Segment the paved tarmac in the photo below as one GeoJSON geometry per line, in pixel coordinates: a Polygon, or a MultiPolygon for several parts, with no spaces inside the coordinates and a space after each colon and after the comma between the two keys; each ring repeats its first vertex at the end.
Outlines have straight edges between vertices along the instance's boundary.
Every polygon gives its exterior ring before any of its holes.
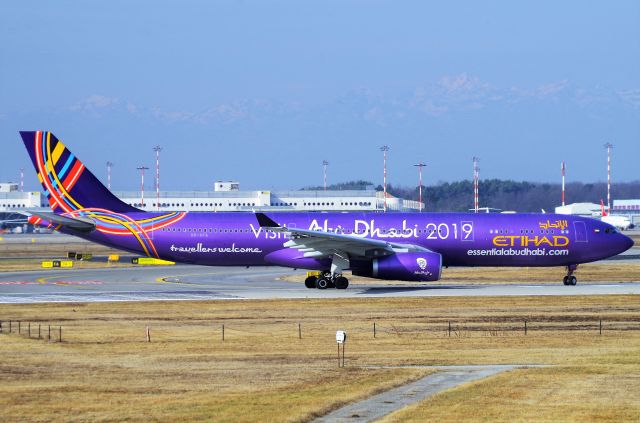
{"type": "Polygon", "coordinates": [[[344,422],[361,423],[375,421],[388,414],[431,396],[459,385],[495,375],[502,372],[525,366],[499,365],[487,365],[485,366],[418,366],[422,368],[430,368],[441,372],[429,375],[416,381],[373,396],[361,401],[349,404],[315,420],[314,423],[339,423],[344,422]]]}
{"type": "Polygon", "coordinates": [[[278,277],[298,273],[302,276],[304,272],[278,267],[232,268],[186,265],[173,266],[94,269],[52,269],[24,272],[0,272],[0,303],[85,302],[181,300],[254,299],[399,297],[478,296],[582,295],[640,294],[640,281],[631,283],[599,282],[580,283],[576,286],[563,286],[560,281],[562,275],[558,274],[558,283],[553,285],[511,284],[464,285],[447,283],[446,278],[436,283],[412,283],[388,285],[378,282],[371,284],[353,284],[346,290],[329,289],[325,290],[307,289],[300,283],[278,281],[278,277]]]}

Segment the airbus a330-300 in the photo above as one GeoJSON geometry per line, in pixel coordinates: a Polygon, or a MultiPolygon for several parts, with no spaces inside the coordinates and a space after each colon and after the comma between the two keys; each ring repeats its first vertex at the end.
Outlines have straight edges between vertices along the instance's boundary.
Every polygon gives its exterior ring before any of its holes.
{"type": "Polygon", "coordinates": [[[35,213],[29,218],[31,223],[48,227],[100,244],[143,255],[176,262],[216,266],[259,266],[272,265],[319,271],[316,276],[308,276],[304,284],[309,288],[347,288],[348,280],[342,273],[348,270],[354,275],[389,280],[414,281],[436,281],[440,279],[442,268],[450,266],[492,266],[565,267],[567,271],[563,279],[564,285],[575,285],[577,280],[574,274],[578,264],[599,260],[625,252],[634,242],[611,225],[591,218],[553,214],[396,213],[357,212],[345,213],[277,212],[267,214],[258,212],[147,212],[124,203],[110,192],[50,131],[20,132],[53,212],[35,213]]]}

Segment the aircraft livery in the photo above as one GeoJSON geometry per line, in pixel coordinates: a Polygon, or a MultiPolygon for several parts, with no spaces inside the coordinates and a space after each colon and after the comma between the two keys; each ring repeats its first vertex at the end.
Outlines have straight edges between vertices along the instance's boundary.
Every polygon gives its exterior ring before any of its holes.
{"type": "Polygon", "coordinates": [[[382,279],[413,281],[434,281],[440,279],[442,266],[562,266],[568,269],[563,281],[568,286],[576,283],[574,272],[578,264],[598,260],[621,253],[632,246],[633,241],[605,222],[583,217],[551,214],[398,213],[287,213],[145,212],[124,203],[116,197],[49,131],[33,131],[20,132],[51,207],[52,213],[34,213],[29,221],[104,245],[144,255],[178,262],[220,266],[251,266],[274,265],[320,271],[318,276],[308,276],[305,285],[310,288],[346,288],[349,282],[342,273],[349,269],[353,274],[382,279]]]}

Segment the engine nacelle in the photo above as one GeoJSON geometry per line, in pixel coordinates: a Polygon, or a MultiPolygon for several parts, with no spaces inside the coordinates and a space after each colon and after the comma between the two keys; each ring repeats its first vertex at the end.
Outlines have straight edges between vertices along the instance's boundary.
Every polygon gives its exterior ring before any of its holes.
{"type": "Polygon", "coordinates": [[[365,262],[356,263],[352,263],[352,271],[354,275],[390,280],[415,281],[435,281],[440,280],[442,264],[442,257],[439,253],[431,252],[406,252],[382,257],[365,262]]]}

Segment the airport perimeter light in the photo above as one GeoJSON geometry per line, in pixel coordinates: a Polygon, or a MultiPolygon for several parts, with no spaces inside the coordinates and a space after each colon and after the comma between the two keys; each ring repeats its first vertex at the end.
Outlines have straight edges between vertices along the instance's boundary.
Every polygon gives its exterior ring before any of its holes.
{"type": "Polygon", "coordinates": [[[327,189],[327,168],[329,164],[330,163],[326,160],[323,160],[322,165],[323,163],[323,169],[324,191],[328,190],[327,189]]]}
{"type": "Polygon", "coordinates": [[[110,191],[111,189],[111,170],[114,164],[114,163],[113,163],[109,161],[106,162],[107,170],[107,187],[110,191]]]}
{"type": "Polygon", "coordinates": [[[383,167],[384,165],[383,174],[383,185],[384,205],[384,210],[386,213],[387,209],[387,152],[389,151],[389,147],[387,145],[383,145],[380,149],[383,153],[383,167]]]}
{"type": "Polygon", "coordinates": [[[473,163],[474,185],[474,212],[477,213],[479,212],[479,168],[478,166],[479,158],[474,156],[473,159],[473,163]]]}
{"type": "Polygon", "coordinates": [[[603,145],[607,150],[607,207],[609,214],[611,211],[611,151],[614,145],[608,142],[603,145]]]}
{"type": "Polygon", "coordinates": [[[139,167],[136,169],[141,171],[141,206],[143,209],[145,205],[144,202],[144,176],[145,170],[148,170],[149,168],[143,165],[139,167]]]}
{"type": "Polygon", "coordinates": [[[562,206],[565,206],[565,180],[566,168],[565,163],[566,162],[562,161],[561,166],[562,186],[562,195],[561,193],[562,206]]]}
{"type": "Polygon", "coordinates": [[[422,212],[423,205],[422,200],[422,168],[426,166],[427,165],[421,162],[413,166],[418,167],[419,171],[419,212],[422,212]]]}
{"type": "Polygon", "coordinates": [[[156,153],[156,182],[155,180],[156,198],[157,196],[156,204],[158,211],[160,208],[160,153],[163,149],[158,145],[153,148],[153,151],[157,152],[156,153]]]}

